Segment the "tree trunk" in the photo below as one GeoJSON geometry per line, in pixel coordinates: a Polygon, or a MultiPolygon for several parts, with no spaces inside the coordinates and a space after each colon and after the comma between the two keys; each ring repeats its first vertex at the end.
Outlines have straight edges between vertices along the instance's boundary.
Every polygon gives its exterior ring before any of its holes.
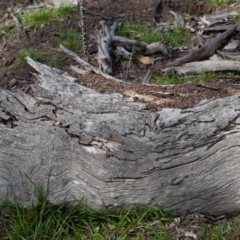
{"type": "Polygon", "coordinates": [[[69,81],[63,72],[35,62],[28,58],[29,64],[39,72],[37,76],[39,82],[32,86],[32,96],[22,92],[13,93],[1,89],[0,96],[0,140],[1,144],[0,159],[0,198],[18,202],[24,206],[36,201],[36,193],[39,187],[43,187],[47,193],[48,199],[56,204],[66,201],[69,205],[81,200],[99,210],[103,204],[113,210],[123,207],[130,208],[137,205],[148,206],[155,204],[165,209],[178,211],[182,213],[205,212],[219,214],[227,212],[235,212],[240,210],[240,164],[240,148],[239,111],[240,101],[239,96],[233,96],[222,99],[204,101],[190,109],[167,109],[154,113],[147,110],[144,104],[124,100],[120,94],[101,94],[69,81]]]}

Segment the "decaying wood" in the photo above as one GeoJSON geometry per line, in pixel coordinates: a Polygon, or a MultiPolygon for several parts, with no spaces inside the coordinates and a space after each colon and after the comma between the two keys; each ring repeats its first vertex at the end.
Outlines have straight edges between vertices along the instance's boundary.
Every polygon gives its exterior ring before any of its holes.
{"type": "Polygon", "coordinates": [[[70,69],[77,73],[81,75],[85,75],[89,73],[89,71],[81,69],[75,66],[71,65],[70,64],[70,69]]]}
{"type": "MultiPolygon", "coordinates": [[[[204,31],[225,31],[229,30],[235,26],[234,24],[222,24],[220,25],[207,27],[202,29],[204,31]]],[[[236,28],[236,31],[240,31],[240,26],[239,24],[236,28]]]]}
{"type": "Polygon", "coordinates": [[[166,47],[165,44],[162,43],[162,41],[158,42],[155,42],[147,45],[147,49],[146,50],[143,54],[145,55],[149,55],[158,53],[162,53],[164,56],[168,57],[172,56],[171,55],[169,51],[169,48],[166,47]]]}
{"type": "Polygon", "coordinates": [[[51,202],[58,204],[64,201],[69,204],[75,204],[79,199],[97,209],[101,209],[104,203],[109,209],[130,208],[137,205],[148,206],[155,204],[165,209],[174,210],[184,213],[201,212],[206,212],[218,214],[236,212],[240,212],[240,183],[239,156],[240,145],[240,116],[239,112],[240,96],[234,96],[221,99],[203,101],[195,107],[183,110],[179,109],[165,109],[155,113],[147,110],[144,104],[127,101],[119,94],[101,94],[80,85],[68,81],[60,71],[36,62],[28,58],[28,62],[37,72],[38,81],[33,85],[31,96],[20,91],[14,93],[4,90],[0,90],[0,150],[0,200],[8,199],[12,201],[17,201],[25,206],[37,201],[36,196],[37,186],[42,186],[51,202]]]}
{"type": "Polygon", "coordinates": [[[86,70],[95,72],[95,73],[100,75],[107,79],[110,79],[116,81],[121,81],[121,80],[114,77],[103,72],[99,69],[97,68],[85,61],[81,58],[75,53],[70,50],[64,46],[62,45],[60,45],[60,47],[63,51],[69,55],[76,61],[82,65],[86,70]]]}
{"type": "Polygon", "coordinates": [[[218,54],[223,57],[226,58],[233,60],[240,61],[240,52],[229,52],[217,51],[218,54]]]}
{"type": "Polygon", "coordinates": [[[218,36],[209,42],[207,45],[200,48],[191,52],[187,55],[177,59],[175,61],[164,64],[162,63],[153,65],[150,69],[153,72],[160,70],[160,71],[165,68],[172,67],[176,67],[181,65],[182,64],[197,61],[201,61],[207,59],[213,55],[218,49],[234,31],[237,25],[232,26],[229,30],[228,30],[218,36]]]}
{"type": "Polygon", "coordinates": [[[131,52],[134,46],[136,51],[141,53],[145,52],[147,48],[147,44],[143,42],[137,40],[133,40],[125,37],[119,36],[113,36],[112,39],[112,43],[114,47],[120,46],[127,50],[131,52]]]}
{"type": "Polygon", "coordinates": [[[97,31],[97,37],[98,55],[97,57],[98,61],[99,69],[104,72],[110,74],[114,73],[113,72],[112,65],[112,60],[109,53],[112,40],[112,35],[111,37],[110,31],[108,27],[103,20],[100,23],[101,28],[97,31]]]}
{"type": "Polygon", "coordinates": [[[116,48],[113,52],[115,56],[119,57],[119,56],[123,57],[127,59],[130,59],[131,53],[122,47],[116,47],[116,48]]]}
{"type": "Polygon", "coordinates": [[[145,55],[149,55],[158,53],[162,53],[164,56],[168,56],[169,58],[169,52],[165,45],[160,41],[161,42],[157,42],[149,44],[137,40],[133,40],[125,37],[119,36],[113,36],[112,38],[112,42],[113,46],[117,47],[118,46],[122,47],[128,51],[132,51],[132,50],[134,46],[135,51],[145,55]]]}
{"type": "Polygon", "coordinates": [[[205,60],[207,61],[195,62],[187,63],[179,67],[174,67],[166,68],[162,70],[164,73],[168,73],[172,74],[173,72],[177,75],[179,76],[192,75],[199,74],[207,72],[224,71],[240,71],[240,62],[227,60],[205,60]]]}
{"type": "Polygon", "coordinates": [[[221,24],[221,25],[206,27],[201,30],[203,31],[226,31],[230,29],[236,25],[233,24],[221,24]]]}

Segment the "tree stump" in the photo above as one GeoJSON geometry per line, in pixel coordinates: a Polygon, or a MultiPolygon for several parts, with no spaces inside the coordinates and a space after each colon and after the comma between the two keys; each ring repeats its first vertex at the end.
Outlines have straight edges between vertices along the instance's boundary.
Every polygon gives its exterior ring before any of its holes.
{"type": "Polygon", "coordinates": [[[38,83],[31,86],[32,95],[20,91],[15,93],[2,89],[0,93],[0,140],[1,144],[0,159],[0,198],[15,201],[25,206],[37,202],[36,193],[39,187],[43,187],[49,201],[58,204],[63,202],[74,204],[81,200],[97,209],[102,209],[103,203],[111,210],[116,210],[122,207],[129,208],[139,205],[145,207],[155,204],[162,208],[169,210],[175,210],[182,213],[205,212],[217,214],[240,211],[240,165],[240,148],[239,111],[240,101],[239,96],[233,96],[222,99],[209,100],[203,101],[193,108],[185,109],[164,109],[158,112],[149,112],[144,104],[126,100],[119,94],[101,94],[73,82],[61,71],[36,62],[28,58],[28,62],[37,72],[38,83]]]}

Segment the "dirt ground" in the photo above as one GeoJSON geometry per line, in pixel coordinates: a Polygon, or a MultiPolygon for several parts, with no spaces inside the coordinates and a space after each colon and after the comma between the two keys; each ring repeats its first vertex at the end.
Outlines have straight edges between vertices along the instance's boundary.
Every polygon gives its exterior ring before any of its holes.
{"type": "MultiPolygon", "coordinates": [[[[212,84],[195,84],[191,83],[182,85],[170,86],[145,85],[141,84],[141,77],[136,79],[136,75],[129,76],[128,83],[111,81],[93,73],[84,76],[78,75],[70,70],[70,65],[78,65],[75,61],[59,52],[51,53],[53,58],[65,58],[60,68],[66,71],[77,78],[78,83],[87,87],[103,93],[120,93],[127,97],[132,97],[137,101],[146,102],[151,110],[155,111],[167,107],[187,108],[198,104],[201,100],[215,98],[220,98],[240,93],[240,85],[238,85],[238,77],[236,76],[232,79],[219,77],[212,84]]],[[[17,63],[18,55],[21,50],[31,47],[47,53],[49,49],[59,47],[52,40],[62,32],[72,30],[79,30],[78,23],[80,19],[79,13],[75,13],[73,18],[57,23],[52,31],[47,31],[53,28],[52,26],[45,26],[44,28],[28,31],[29,38],[20,37],[17,31],[11,36],[0,34],[0,88],[7,89],[14,91],[20,89],[24,91],[29,91],[29,86],[37,79],[32,75],[33,71],[29,66],[19,66],[17,63]]],[[[86,3],[88,9],[103,14],[111,19],[106,21],[109,25],[117,19],[123,19],[128,14],[132,14],[143,20],[151,26],[152,16],[152,6],[148,6],[147,1],[130,1],[118,0],[112,0],[92,1],[88,0],[86,3]]],[[[0,0],[0,25],[4,25],[6,21],[11,18],[7,10],[8,7],[12,8],[16,5],[13,0],[13,6],[10,1],[0,0]]],[[[89,36],[94,33],[96,25],[103,19],[98,15],[87,14],[87,27],[89,36]]],[[[96,43],[89,40],[88,48],[90,52],[96,52],[96,43]]],[[[20,4],[23,8],[33,4],[31,0],[27,0],[20,4]]],[[[115,74],[117,77],[126,74],[115,68],[115,74]]],[[[90,61],[94,66],[97,63],[95,58],[91,57],[90,61]]],[[[146,70],[141,70],[141,76],[144,76],[146,70]]],[[[80,49],[77,53],[81,56],[84,55],[80,49]]],[[[161,10],[161,16],[168,15],[161,10]]]]}

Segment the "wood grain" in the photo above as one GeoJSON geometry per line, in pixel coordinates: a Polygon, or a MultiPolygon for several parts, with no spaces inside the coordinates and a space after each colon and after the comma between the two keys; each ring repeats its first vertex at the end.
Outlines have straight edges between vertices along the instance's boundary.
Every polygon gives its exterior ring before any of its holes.
{"type": "Polygon", "coordinates": [[[200,212],[208,212],[217,214],[229,212],[236,212],[240,210],[240,181],[239,152],[240,146],[239,112],[240,96],[235,96],[219,99],[204,101],[191,109],[164,109],[159,112],[149,112],[143,104],[124,100],[120,94],[101,94],[80,85],[68,81],[62,71],[40,64],[28,58],[28,62],[37,72],[38,83],[32,85],[32,96],[22,92],[13,93],[5,90],[0,91],[0,200],[8,199],[26,205],[37,201],[36,196],[38,186],[43,186],[50,201],[56,204],[64,201],[71,204],[81,200],[95,208],[102,209],[103,203],[112,210],[123,207],[130,208],[137,205],[148,206],[155,204],[165,209],[176,210],[183,213],[200,212]]]}

